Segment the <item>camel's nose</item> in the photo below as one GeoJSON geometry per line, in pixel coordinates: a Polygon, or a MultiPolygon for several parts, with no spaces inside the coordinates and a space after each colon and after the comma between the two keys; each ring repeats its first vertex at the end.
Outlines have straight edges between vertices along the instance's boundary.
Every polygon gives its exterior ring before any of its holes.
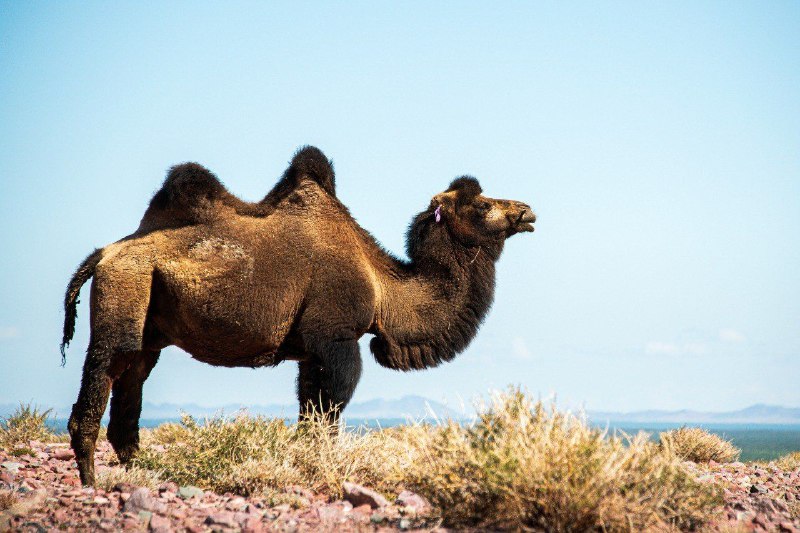
{"type": "Polygon", "coordinates": [[[512,229],[516,232],[531,232],[535,230],[532,223],[536,221],[536,216],[531,207],[528,205],[521,202],[513,202],[513,208],[509,210],[507,215],[512,229]]]}
{"type": "Polygon", "coordinates": [[[531,207],[522,203],[522,210],[519,216],[518,222],[528,223],[532,223],[536,221],[536,216],[531,207]]]}

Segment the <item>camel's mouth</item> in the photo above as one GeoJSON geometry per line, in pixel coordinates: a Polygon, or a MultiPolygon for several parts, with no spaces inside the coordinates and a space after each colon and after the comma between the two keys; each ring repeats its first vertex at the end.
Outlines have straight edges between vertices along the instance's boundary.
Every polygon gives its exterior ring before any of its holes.
{"type": "Polygon", "coordinates": [[[532,210],[526,205],[524,210],[518,215],[514,221],[512,226],[515,233],[528,232],[533,232],[535,229],[533,224],[536,220],[536,216],[532,210]]]}
{"type": "Polygon", "coordinates": [[[535,230],[533,224],[529,223],[519,223],[514,228],[516,232],[534,232],[535,230]]]}

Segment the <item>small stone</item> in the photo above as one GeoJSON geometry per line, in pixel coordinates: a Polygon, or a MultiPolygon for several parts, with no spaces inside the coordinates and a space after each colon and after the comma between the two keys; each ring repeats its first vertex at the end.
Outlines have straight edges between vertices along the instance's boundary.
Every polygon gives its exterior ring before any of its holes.
{"type": "Polygon", "coordinates": [[[178,489],[178,487],[176,483],[172,482],[166,482],[161,484],[158,488],[158,493],[170,492],[175,493],[178,489]]]}
{"type": "Polygon", "coordinates": [[[89,501],[91,503],[99,505],[104,505],[109,503],[110,501],[109,499],[101,496],[95,496],[93,500],[89,501]]]}
{"type": "Polygon", "coordinates": [[[338,521],[342,518],[342,514],[341,510],[333,506],[322,506],[316,509],[316,513],[318,517],[322,522],[327,522],[329,523],[338,521]]]}
{"type": "Polygon", "coordinates": [[[750,487],[750,493],[753,494],[766,494],[768,491],[767,487],[763,485],[759,484],[755,484],[750,487]]]}
{"type": "Polygon", "coordinates": [[[398,527],[402,530],[405,530],[410,528],[411,526],[411,522],[408,518],[404,518],[399,521],[398,527]]]}
{"type": "Polygon", "coordinates": [[[183,499],[189,499],[193,497],[201,498],[204,494],[203,490],[195,486],[181,486],[178,490],[178,496],[183,499]]]}
{"type": "Polygon", "coordinates": [[[234,518],[233,513],[225,511],[214,513],[207,517],[205,523],[209,525],[216,525],[234,528],[239,526],[234,518]]]}
{"type": "Polygon", "coordinates": [[[139,511],[138,513],[138,517],[141,523],[142,522],[149,523],[149,521],[152,517],[152,512],[148,511],[139,511]]]}
{"type": "Polygon", "coordinates": [[[166,508],[165,504],[154,499],[147,488],[141,487],[133,491],[129,499],[125,502],[124,509],[126,511],[134,512],[143,511],[151,511],[163,512],[166,508]]]}
{"type": "Polygon", "coordinates": [[[123,529],[128,530],[134,530],[140,528],[140,523],[137,519],[131,518],[125,518],[122,522],[123,529]]]}
{"type": "Polygon", "coordinates": [[[232,511],[239,511],[243,510],[246,505],[246,501],[240,497],[235,497],[225,504],[225,509],[232,511]]]}
{"type": "Polygon", "coordinates": [[[4,469],[13,474],[16,474],[24,465],[21,463],[9,461],[5,461],[7,462],[0,463],[0,467],[4,469]]]}
{"type": "Polygon", "coordinates": [[[265,530],[260,518],[255,516],[250,515],[248,519],[241,522],[240,523],[243,533],[255,533],[260,532],[265,530]]]}
{"type": "Polygon", "coordinates": [[[385,520],[385,516],[383,514],[377,513],[373,513],[371,517],[370,516],[370,521],[375,524],[377,524],[381,523],[385,520]]]}
{"type": "Polygon", "coordinates": [[[415,514],[422,514],[428,511],[431,506],[422,496],[407,490],[403,490],[396,499],[396,504],[405,508],[411,508],[415,514]]]}
{"type": "Polygon", "coordinates": [[[276,512],[281,513],[285,513],[290,511],[292,507],[288,504],[286,503],[275,506],[273,509],[276,512]]]}
{"type": "Polygon", "coordinates": [[[166,532],[171,530],[171,523],[169,519],[163,516],[158,514],[151,515],[149,526],[150,530],[156,532],[166,532]]]}
{"type": "Polygon", "coordinates": [[[52,456],[56,459],[64,461],[74,459],[75,455],[73,450],[68,448],[64,448],[62,449],[58,449],[53,452],[52,456]]]}
{"type": "Polygon", "coordinates": [[[380,508],[388,505],[388,501],[381,495],[375,491],[354,483],[346,482],[343,485],[344,499],[352,503],[354,507],[365,504],[369,504],[373,508],[380,508]]]}

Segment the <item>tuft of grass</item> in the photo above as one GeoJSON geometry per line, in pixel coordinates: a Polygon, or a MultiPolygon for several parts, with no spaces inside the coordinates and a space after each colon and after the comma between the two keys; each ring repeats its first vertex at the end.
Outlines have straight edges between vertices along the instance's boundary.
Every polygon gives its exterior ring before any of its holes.
{"type": "Polygon", "coordinates": [[[777,466],[783,470],[790,470],[800,469],[800,451],[796,451],[785,455],[779,458],[775,462],[776,466],[777,466]]]}
{"type": "Polygon", "coordinates": [[[639,530],[663,526],[690,529],[705,521],[721,501],[719,489],[712,485],[699,483],[676,456],[648,440],[646,433],[624,439],[608,436],[603,432],[589,427],[584,420],[532,401],[518,388],[495,396],[472,426],[464,427],[454,423],[413,433],[412,446],[418,453],[404,480],[410,487],[427,497],[440,511],[448,526],[560,531],[609,530],[639,530]]]}
{"type": "Polygon", "coordinates": [[[180,484],[190,484],[220,492],[233,492],[245,495],[256,494],[273,495],[289,485],[300,485],[339,497],[343,481],[352,481],[376,487],[388,487],[385,480],[404,453],[400,443],[384,432],[374,432],[360,435],[344,432],[338,433],[321,416],[299,424],[287,425],[284,420],[249,416],[241,413],[231,418],[216,417],[199,424],[192,416],[184,415],[180,424],[169,424],[144,433],[141,450],[133,461],[135,465],[145,469],[161,471],[165,478],[180,484]]]}
{"type": "Polygon", "coordinates": [[[0,512],[10,508],[17,502],[17,498],[14,492],[10,490],[0,490],[0,512]]]}
{"type": "Polygon", "coordinates": [[[96,477],[96,487],[106,491],[111,491],[116,484],[125,483],[139,487],[146,487],[155,491],[162,482],[159,473],[134,466],[128,468],[117,466],[104,469],[98,470],[96,477]]]}
{"type": "Polygon", "coordinates": [[[675,454],[683,459],[697,463],[706,463],[713,460],[719,463],[733,462],[739,458],[741,451],[730,442],[701,428],[680,427],[682,428],[660,433],[659,438],[662,447],[668,448],[675,454]]]}
{"type": "Polygon", "coordinates": [[[51,409],[43,410],[30,404],[21,403],[12,415],[0,421],[0,447],[11,450],[18,447],[30,449],[30,441],[48,441],[54,436],[46,425],[52,411],[51,409]]]}
{"type": "Polygon", "coordinates": [[[339,498],[343,481],[353,481],[376,489],[389,496],[405,489],[414,490],[431,501],[446,526],[559,531],[593,530],[694,529],[712,516],[721,502],[721,488],[708,482],[700,482],[672,447],[651,443],[646,435],[615,437],[589,427],[583,419],[533,401],[518,388],[494,396],[475,421],[467,426],[450,421],[436,425],[414,424],[376,431],[338,432],[321,417],[289,426],[282,420],[246,416],[243,412],[231,418],[216,417],[201,423],[186,415],[179,424],[167,424],[142,433],[142,447],[133,464],[144,472],[159,472],[157,478],[224,492],[260,494],[277,499],[287,486],[298,485],[339,498]]]}

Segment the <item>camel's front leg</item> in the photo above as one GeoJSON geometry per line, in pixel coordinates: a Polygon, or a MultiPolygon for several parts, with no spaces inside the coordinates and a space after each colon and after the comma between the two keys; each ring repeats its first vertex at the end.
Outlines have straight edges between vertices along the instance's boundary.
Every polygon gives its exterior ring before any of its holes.
{"type": "Polygon", "coordinates": [[[315,347],[315,355],[308,360],[299,363],[298,387],[298,397],[300,404],[300,419],[308,419],[315,411],[324,415],[333,423],[337,423],[339,416],[351,399],[360,378],[362,365],[357,340],[337,340],[315,347]]]}

